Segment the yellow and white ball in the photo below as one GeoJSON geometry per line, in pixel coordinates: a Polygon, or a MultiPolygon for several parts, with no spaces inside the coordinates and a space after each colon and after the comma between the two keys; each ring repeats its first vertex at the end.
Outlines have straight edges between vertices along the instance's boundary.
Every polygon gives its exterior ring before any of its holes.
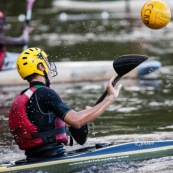
{"type": "Polygon", "coordinates": [[[171,12],[169,6],[164,2],[160,0],[150,0],[146,2],[142,8],[141,13],[141,17],[144,24],[148,27],[152,29],[160,29],[164,27],[170,22],[171,18],[171,12]]]}

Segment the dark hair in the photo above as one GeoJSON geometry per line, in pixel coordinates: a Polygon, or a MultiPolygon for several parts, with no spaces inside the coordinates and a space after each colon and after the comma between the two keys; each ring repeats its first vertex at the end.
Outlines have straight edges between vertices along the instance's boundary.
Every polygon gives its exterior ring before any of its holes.
{"type": "Polygon", "coordinates": [[[30,75],[25,78],[28,82],[30,82],[38,76],[38,75],[39,74],[35,73],[31,75],[30,75]]]}

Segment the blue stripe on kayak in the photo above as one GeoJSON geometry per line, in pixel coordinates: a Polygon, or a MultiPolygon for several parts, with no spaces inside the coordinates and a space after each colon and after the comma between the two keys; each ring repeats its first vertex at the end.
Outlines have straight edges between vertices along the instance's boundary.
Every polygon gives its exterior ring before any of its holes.
{"type": "Polygon", "coordinates": [[[132,151],[142,150],[149,149],[159,148],[160,147],[173,146],[173,141],[160,141],[156,142],[148,141],[146,142],[140,142],[130,143],[119,145],[110,146],[105,148],[99,149],[94,150],[96,151],[86,152],[88,153],[79,154],[78,156],[74,156],[74,158],[83,156],[81,157],[93,156],[107,154],[118,153],[132,151]]]}

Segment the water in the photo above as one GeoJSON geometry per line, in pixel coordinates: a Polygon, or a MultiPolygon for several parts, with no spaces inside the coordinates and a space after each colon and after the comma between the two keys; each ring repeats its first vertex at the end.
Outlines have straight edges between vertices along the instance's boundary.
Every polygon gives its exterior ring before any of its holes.
{"type": "MultiPolygon", "coordinates": [[[[142,24],[138,15],[136,20],[123,19],[123,14],[119,15],[115,12],[81,11],[63,11],[52,6],[53,1],[45,1],[37,0],[34,6],[31,24],[34,28],[29,46],[37,46],[42,48],[56,61],[111,60],[120,55],[132,53],[138,54],[146,54],[152,59],[160,60],[163,66],[173,65],[172,53],[173,55],[172,42],[173,35],[172,32],[173,23],[171,22],[166,28],[156,31],[148,29],[142,24]]],[[[166,140],[173,139],[173,123],[172,119],[173,105],[173,101],[172,72],[170,71],[156,80],[149,81],[135,80],[122,80],[123,88],[117,101],[111,105],[103,115],[92,123],[89,127],[90,129],[89,138],[86,145],[93,144],[96,142],[113,142],[117,144],[127,142],[153,140],[166,140]]],[[[28,86],[1,86],[0,93],[0,162],[6,160],[13,161],[24,158],[24,154],[16,146],[8,129],[8,114],[11,103],[16,94],[28,86]]],[[[96,82],[94,83],[53,84],[52,88],[59,93],[65,102],[76,110],[81,110],[87,105],[92,106],[103,92],[107,82],[96,82]]],[[[111,172],[169,172],[173,169],[172,164],[173,157],[162,158],[142,161],[123,163],[112,163],[98,167],[93,167],[83,170],[79,170],[80,173],[111,172]]],[[[17,21],[18,14],[25,13],[25,1],[18,0],[18,9],[13,8],[16,2],[10,2],[6,3],[4,0],[0,0],[1,8],[6,10],[11,28],[6,34],[13,36],[19,36],[22,24],[17,21]]],[[[22,48],[11,47],[6,50],[13,52],[20,52],[22,48]]]]}

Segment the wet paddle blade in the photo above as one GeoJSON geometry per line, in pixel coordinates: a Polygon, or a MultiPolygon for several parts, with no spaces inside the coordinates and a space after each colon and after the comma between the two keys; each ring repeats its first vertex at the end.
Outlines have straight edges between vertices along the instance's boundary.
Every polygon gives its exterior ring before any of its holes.
{"type": "MultiPolygon", "coordinates": [[[[88,125],[87,124],[78,129],[72,128],[74,127],[69,127],[70,136],[79,144],[82,145],[86,142],[88,134],[88,125]]],[[[73,143],[73,141],[71,145],[72,147],[73,143]]]]}
{"type": "Polygon", "coordinates": [[[124,55],[117,58],[115,60],[113,63],[113,65],[114,69],[119,76],[122,76],[126,74],[135,68],[142,63],[148,59],[149,58],[145,55],[135,55],[132,54],[128,55],[124,55]]]}
{"type": "MultiPolygon", "coordinates": [[[[147,56],[143,55],[135,55],[131,54],[133,55],[124,55],[119,57],[114,60],[113,65],[114,69],[118,75],[117,76],[113,82],[113,84],[111,85],[115,86],[119,80],[120,80],[122,76],[126,74],[132,70],[143,62],[147,60],[148,58],[147,56]]],[[[97,101],[95,104],[96,105],[100,103],[107,95],[107,90],[105,90],[105,91],[97,101]]]]}

